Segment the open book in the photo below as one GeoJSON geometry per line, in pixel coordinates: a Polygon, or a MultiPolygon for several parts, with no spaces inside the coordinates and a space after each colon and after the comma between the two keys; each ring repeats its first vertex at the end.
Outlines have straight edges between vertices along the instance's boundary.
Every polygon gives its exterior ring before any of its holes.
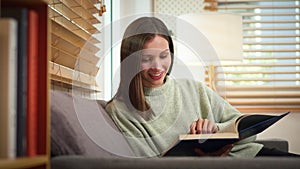
{"type": "Polygon", "coordinates": [[[269,127],[288,114],[289,112],[278,115],[256,114],[247,114],[243,115],[236,119],[233,123],[217,133],[211,134],[187,134],[179,135],[178,139],[174,143],[171,147],[166,150],[162,154],[162,156],[192,156],[196,155],[194,151],[195,148],[200,148],[204,152],[214,152],[229,144],[232,144],[238,141],[260,133],[269,127]]]}

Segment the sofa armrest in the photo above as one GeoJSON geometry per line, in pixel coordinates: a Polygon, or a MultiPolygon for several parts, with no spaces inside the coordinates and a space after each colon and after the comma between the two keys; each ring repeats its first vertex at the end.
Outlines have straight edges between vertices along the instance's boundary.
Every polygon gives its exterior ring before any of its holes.
{"type": "Polygon", "coordinates": [[[262,144],[266,147],[271,148],[275,148],[279,150],[284,152],[288,152],[289,150],[289,145],[287,140],[281,139],[277,139],[278,138],[274,139],[259,139],[254,142],[256,142],[262,144]]]}

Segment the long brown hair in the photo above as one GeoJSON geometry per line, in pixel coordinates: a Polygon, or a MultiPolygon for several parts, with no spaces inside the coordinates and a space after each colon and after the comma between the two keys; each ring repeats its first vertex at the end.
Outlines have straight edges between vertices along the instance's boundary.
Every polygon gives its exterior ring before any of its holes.
{"type": "Polygon", "coordinates": [[[121,49],[120,53],[121,59],[121,75],[120,84],[117,92],[114,98],[118,99],[122,99],[130,110],[135,109],[139,111],[143,112],[149,109],[150,107],[146,101],[144,93],[144,88],[142,82],[142,78],[140,73],[140,51],[144,49],[144,44],[155,37],[157,35],[162,37],[168,41],[170,53],[171,53],[171,65],[167,74],[168,76],[170,73],[172,68],[174,57],[173,59],[174,48],[172,39],[168,29],[164,23],[160,20],[154,17],[143,17],[134,21],[129,25],[125,31],[121,45],[121,49]]]}

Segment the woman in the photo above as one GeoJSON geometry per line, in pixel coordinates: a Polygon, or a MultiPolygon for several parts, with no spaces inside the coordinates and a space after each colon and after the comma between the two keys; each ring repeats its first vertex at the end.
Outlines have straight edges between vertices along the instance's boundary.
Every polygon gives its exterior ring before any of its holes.
{"type": "MultiPolygon", "coordinates": [[[[127,140],[136,155],[140,157],[149,157],[158,156],[172,144],[179,134],[189,133],[193,134],[198,133],[214,133],[221,130],[242,114],[202,83],[190,80],[178,79],[173,79],[169,76],[172,70],[174,49],[172,39],[166,26],[162,21],[154,17],[143,17],[136,20],[129,25],[125,31],[121,46],[121,81],[117,92],[113,99],[107,104],[106,109],[127,140]]],[[[216,152],[208,154],[204,153],[199,149],[195,149],[196,154],[202,156],[210,155],[221,156],[250,157],[255,157],[264,145],[251,142],[256,139],[254,136],[241,141],[234,145],[228,145],[216,152]]]]}

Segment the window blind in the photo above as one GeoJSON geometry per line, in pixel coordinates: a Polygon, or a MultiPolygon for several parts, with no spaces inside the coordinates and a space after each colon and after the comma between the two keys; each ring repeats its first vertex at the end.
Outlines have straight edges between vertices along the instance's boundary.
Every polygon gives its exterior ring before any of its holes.
{"type": "Polygon", "coordinates": [[[235,0],[206,0],[206,10],[211,10],[223,12],[232,12],[241,14],[243,18],[243,63],[226,64],[215,67],[215,82],[216,90],[233,105],[242,112],[265,112],[300,111],[300,55],[300,34],[299,21],[300,15],[299,10],[300,8],[299,1],[291,0],[235,0]]]}
{"type": "Polygon", "coordinates": [[[50,33],[51,31],[51,58],[49,64],[49,72],[51,76],[52,87],[60,87],[72,90],[87,92],[99,92],[99,90],[95,78],[99,70],[97,64],[99,60],[97,54],[100,50],[99,43],[100,45],[100,40],[94,36],[100,33],[96,26],[102,23],[101,22],[98,16],[98,10],[97,6],[98,0],[49,0],[49,16],[51,24],[50,33]]]}

